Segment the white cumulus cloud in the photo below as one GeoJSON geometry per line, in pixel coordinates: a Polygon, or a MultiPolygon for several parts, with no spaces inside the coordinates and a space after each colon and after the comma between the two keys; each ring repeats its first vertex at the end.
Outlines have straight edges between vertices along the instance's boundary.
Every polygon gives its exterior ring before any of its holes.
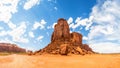
{"type": "Polygon", "coordinates": [[[0,0],[0,21],[2,21],[6,23],[9,22],[10,18],[11,20],[12,14],[13,14],[17,12],[17,6],[19,2],[19,0],[0,0]]]}
{"type": "Polygon", "coordinates": [[[89,30],[93,22],[92,23],[93,17],[94,16],[90,16],[89,18],[82,19],[81,17],[77,17],[74,24],[73,22],[72,24],[73,20],[72,18],[69,18],[68,22],[70,27],[70,28],[75,29],[79,27],[84,26],[85,28],[85,30],[89,30]]]}
{"type": "Polygon", "coordinates": [[[29,35],[30,37],[34,38],[35,37],[33,32],[31,31],[30,30],[29,35]]]}
{"type": "Polygon", "coordinates": [[[69,17],[68,21],[67,19],[68,24],[69,24],[73,23],[73,18],[71,17],[69,17]]]}
{"type": "Polygon", "coordinates": [[[6,24],[10,27],[9,28],[13,29],[16,28],[16,25],[11,22],[9,22],[6,24]]]}
{"type": "Polygon", "coordinates": [[[33,28],[31,29],[36,30],[37,28],[44,29],[45,27],[46,22],[47,23],[43,18],[40,22],[36,22],[33,24],[33,28]]]}
{"type": "Polygon", "coordinates": [[[91,29],[88,35],[88,41],[90,45],[91,43],[91,47],[95,49],[94,50],[98,52],[107,53],[120,52],[120,36],[119,38],[120,32],[120,8],[119,9],[120,3],[119,5],[120,1],[118,0],[107,0],[102,3],[99,3],[92,8],[91,16],[93,16],[93,24],[94,24],[96,25],[92,25],[91,29]]]}
{"type": "Polygon", "coordinates": [[[23,8],[26,10],[28,10],[32,8],[34,6],[39,4],[41,0],[27,0],[27,2],[25,3],[23,8]]]}
{"type": "Polygon", "coordinates": [[[90,44],[90,46],[95,52],[104,53],[120,53],[120,45],[116,43],[106,42],[102,43],[98,43],[90,44]]]}
{"type": "Polygon", "coordinates": [[[45,37],[43,36],[39,36],[37,39],[37,41],[43,41],[41,40],[45,37]]]}
{"type": "Polygon", "coordinates": [[[88,37],[84,36],[83,37],[82,39],[84,40],[88,40],[88,37]]]}
{"type": "Polygon", "coordinates": [[[0,42],[1,43],[8,43],[17,44],[11,40],[7,38],[3,38],[5,39],[1,39],[0,42]]]}
{"type": "Polygon", "coordinates": [[[8,32],[9,33],[7,34],[11,36],[13,41],[15,42],[28,43],[30,41],[28,39],[23,37],[24,33],[25,35],[26,30],[26,26],[25,22],[23,22],[20,24],[21,25],[12,30],[8,32]]]}
{"type": "Polygon", "coordinates": [[[3,30],[5,28],[1,26],[0,25],[0,30],[3,30]]]}
{"type": "Polygon", "coordinates": [[[4,36],[8,34],[6,31],[2,30],[1,32],[0,30],[0,36],[4,36]]]}

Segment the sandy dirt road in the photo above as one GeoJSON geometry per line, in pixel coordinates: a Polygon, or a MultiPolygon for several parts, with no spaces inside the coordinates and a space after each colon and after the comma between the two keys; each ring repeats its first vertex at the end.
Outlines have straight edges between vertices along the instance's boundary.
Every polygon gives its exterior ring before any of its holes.
{"type": "Polygon", "coordinates": [[[41,55],[33,56],[23,55],[19,55],[13,54],[15,55],[4,56],[0,56],[0,68],[120,68],[120,54],[118,55],[87,55],[83,56],[77,55],[66,56],[54,55],[41,55]]]}

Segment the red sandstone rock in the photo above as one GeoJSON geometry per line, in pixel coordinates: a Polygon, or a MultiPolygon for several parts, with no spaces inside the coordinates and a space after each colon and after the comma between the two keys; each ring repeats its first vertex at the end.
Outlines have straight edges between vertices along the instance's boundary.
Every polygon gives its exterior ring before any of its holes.
{"type": "Polygon", "coordinates": [[[81,55],[85,55],[84,54],[81,48],[79,47],[77,47],[76,49],[81,55]]]}
{"type": "Polygon", "coordinates": [[[34,53],[30,50],[28,50],[27,53],[28,55],[32,55],[34,53]]]}
{"type": "Polygon", "coordinates": [[[68,53],[68,44],[63,44],[61,45],[60,46],[60,54],[63,55],[67,55],[68,53]]]}
{"type": "Polygon", "coordinates": [[[82,46],[82,35],[76,32],[72,32],[74,33],[71,33],[71,41],[74,45],[78,45],[82,46]]]}
{"type": "Polygon", "coordinates": [[[54,41],[69,41],[70,39],[70,33],[69,26],[66,20],[65,20],[61,18],[62,19],[59,19],[57,24],[55,25],[53,34],[52,35],[51,41],[53,42],[54,41]]]}
{"type": "Polygon", "coordinates": [[[35,52],[37,54],[46,54],[44,53],[53,54],[62,54],[60,55],[75,54],[82,55],[89,54],[93,53],[92,49],[87,45],[86,44],[82,44],[82,35],[80,33],[74,32],[70,34],[70,31],[69,26],[66,20],[62,18],[60,19],[59,19],[57,23],[54,27],[54,31],[52,35],[50,44],[44,48],[40,50],[35,52]]]}
{"type": "Polygon", "coordinates": [[[0,52],[26,52],[26,50],[17,46],[18,45],[7,43],[0,43],[0,52]]]}
{"type": "Polygon", "coordinates": [[[82,47],[84,49],[88,51],[89,51],[93,52],[91,48],[86,44],[83,44],[82,47]]]}

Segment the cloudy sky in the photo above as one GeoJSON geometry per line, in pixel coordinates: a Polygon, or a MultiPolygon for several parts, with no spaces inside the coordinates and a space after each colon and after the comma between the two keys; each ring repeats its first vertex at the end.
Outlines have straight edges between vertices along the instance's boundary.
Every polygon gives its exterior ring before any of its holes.
{"type": "Polygon", "coordinates": [[[36,50],[38,50],[46,46],[50,41],[51,35],[53,31],[54,26],[59,18],[64,18],[67,20],[70,27],[71,32],[75,31],[81,33],[83,36],[83,43],[85,43],[89,44],[92,49],[97,52],[104,53],[120,53],[120,4],[120,0],[0,0],[0,42],[14,43],[21,47],[35,51],[36,50]]]}

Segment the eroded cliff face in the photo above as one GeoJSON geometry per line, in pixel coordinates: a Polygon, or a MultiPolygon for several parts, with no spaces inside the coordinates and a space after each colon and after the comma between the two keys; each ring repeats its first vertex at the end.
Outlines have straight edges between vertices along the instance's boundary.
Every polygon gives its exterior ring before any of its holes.
{"type": "Polygon", "coordinates": [[[75,45],[78,46],[76,45],[81,46],[82,46],[82,34],[76,33],[78,32],[73,32],[72,34],[71,32],[70,41],[71,42],[75,45]]]}
{"type": "Polygon", "coordinates": [[[22,48],[21,48],[14,44],[6,43],[0,43],[0,52],[16,52],[14,53],[18,52],[16,53],[20,52],[24,52],[25,54],[26,50],[22,48]]]}
{"type": "Polygon", "coordinates": [[[35,52],[35,54],[42,54],[46,53],[53,54],[59,54],[63,55],[72,54],[80,54],[78,55],[93,54],[94,53],[90,47],[86,44],[82,44],[82,34],[75,32],[70,33],[69,25],[68,24],[66,20],[62,18],[60,18],[57,23],[54,27],[54,29],[53,33],[51,37],[51,41],[50,44],[49,44],[44,48],[40,50],[35,52]]]}
{"type": "Polygon", "coordinates": [[[54,30],[54,31],[51,38],[51,42],[62,41],[69,41],[70,39],[70,34],[69,25],[68,25],[66,20],[62,19],[59,19],[57,24],[55,25],[54,30]]]}

